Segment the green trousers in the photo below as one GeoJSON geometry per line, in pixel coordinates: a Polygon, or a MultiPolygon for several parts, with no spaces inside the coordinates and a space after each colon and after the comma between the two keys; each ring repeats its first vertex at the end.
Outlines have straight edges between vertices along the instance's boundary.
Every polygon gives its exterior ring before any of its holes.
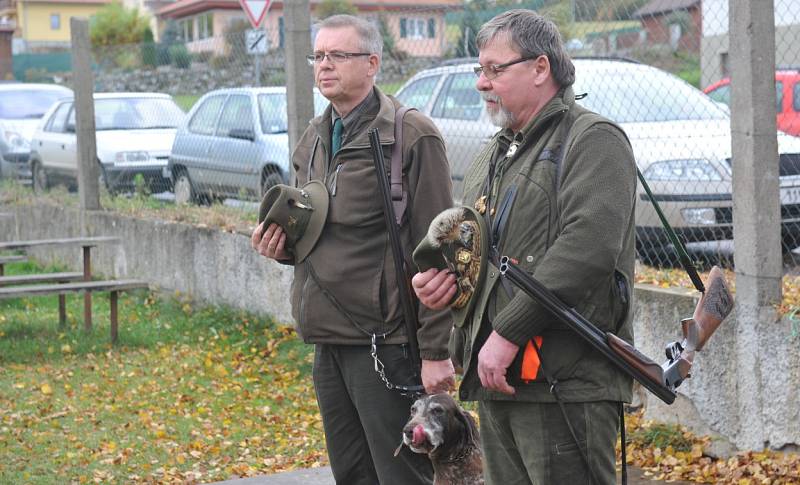
{"type": "MultiPolygon", "coordinates": [[[[404,445],[398,457],[392,456],[402,439],[402,430],[410,416],[411,399],[402,396],[396,391],[388,389],[375,370],[369,346],[356,346],[316,344],[312,378],[322,418],[328,453],[334,477],[338,485],[431,485],[433,480],[433,469],[427,455],[413,453],[404,445]]],[[[381,345],[377,354],[384,364],[390,381],[399,385],[412,384],[406,345],[381,345]]]]}
{"type": "Polygon", "coordinates": [[[517,484],[548,485],[612,485],[616,484],[615,461],[615,445],[618,427],[619,402],[565,403],[566,411],[581,448],[586,449],[594,476],[600,483],[595,482],[589,473],[557,403],[538,403],[507,401],[480,401],[479,406],[480,428],[484,458],[484,468],[487,485],[513,485],[517,484]]]}

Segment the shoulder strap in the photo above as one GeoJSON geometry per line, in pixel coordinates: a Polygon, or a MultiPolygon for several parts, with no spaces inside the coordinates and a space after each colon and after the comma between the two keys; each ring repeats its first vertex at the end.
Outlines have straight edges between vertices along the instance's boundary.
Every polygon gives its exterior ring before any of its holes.
{"type": "Polygon", "coordinates": [[[415,108],[403,106],[396,110],[394,133],[395,142],[392,149],[390,173],[391,190],[391,194],[397,225],[400,226],[407,206],[407,192],[403,187],[402,174],[403,126],[403,120],[406,112],[415,108]]]}

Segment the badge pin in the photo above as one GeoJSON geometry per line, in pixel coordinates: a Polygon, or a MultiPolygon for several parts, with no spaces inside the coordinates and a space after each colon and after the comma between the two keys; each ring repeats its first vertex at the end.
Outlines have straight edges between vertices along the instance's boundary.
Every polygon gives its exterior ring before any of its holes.
{"type": "Polygon", "coordinates": [[[475,209],[481,214],[484,214],[486,211],[486,203],[487,197],[488,196],[484,195],[477,200],[476,201],[474,205],[475,209]]]}

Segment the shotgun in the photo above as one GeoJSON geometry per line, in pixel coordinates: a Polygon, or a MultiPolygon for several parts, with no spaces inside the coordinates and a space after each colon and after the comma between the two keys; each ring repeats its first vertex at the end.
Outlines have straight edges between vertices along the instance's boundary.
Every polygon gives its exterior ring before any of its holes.
{"type": "MultiPolygon", "coordinates": [[[[375,169],[382,198],[383,212],[391,247],[401,306],[407,334],[412,374],[418,382],[421,382],[421,364],[417,340],[417,331],[418,327],[417,312],[411,296],[410,282],[406,270],[399,230],[399,225],[396,221],[394,207],[392,203],[391,190],[384,162],[384,158],[377,129],[369,130],[369,136],[375,169]]],[[[409,386],[401,386],[391,385],[402,393],[415,394],[420,394],[424,392],[424,387],[420,384],[409,386]]]]}
{"type": "Polygon", "coordinates": [[[552,292],[532,276],[520,268],[505,255],[500,262],[500,273],[529,296],[541,303],[561,322],[585,340],[621,370],[636,380],[667,404],[672,404],[676,396],[675,390],[690,374],[695,352],[702,350],[712,334],[732,310],[734,302],[721,270],[715,266],[709,274],[706,292],[702,294],[692,317],[681,321],[684,340],[667,345],[667,361],[660,365],[643,354],[634,347],[610,332],[604,332],[562,301],[552,292]]]}

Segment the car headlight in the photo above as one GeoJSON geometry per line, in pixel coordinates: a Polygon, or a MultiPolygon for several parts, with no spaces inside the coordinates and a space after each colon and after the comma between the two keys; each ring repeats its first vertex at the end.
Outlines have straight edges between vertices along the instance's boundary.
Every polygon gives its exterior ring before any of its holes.
{"type": "Polygon", "coordinates": [[[647,180],[658,181],[721,181],[722,177],[716,168],[706,160],[702,159],[684,159],[680,160],[666,160],[653,163],[645,170],[644,175],[647,180]]]}
{"type": "Polygon", "coordinates": [[[117,152],[115,156],[115,163],[122,163],[141,162],[148,161],[150,157],[149,153],[145,151],[127,151],[123,152],[117,152]]]}
{"type": "Polygon", "coordinates": [[[24,138],[21,134],[13,131],[8,130],[3,133],[8,145],[12,151],[26,150],[30,150],[30,145],[28,140],[24,138]]]}

